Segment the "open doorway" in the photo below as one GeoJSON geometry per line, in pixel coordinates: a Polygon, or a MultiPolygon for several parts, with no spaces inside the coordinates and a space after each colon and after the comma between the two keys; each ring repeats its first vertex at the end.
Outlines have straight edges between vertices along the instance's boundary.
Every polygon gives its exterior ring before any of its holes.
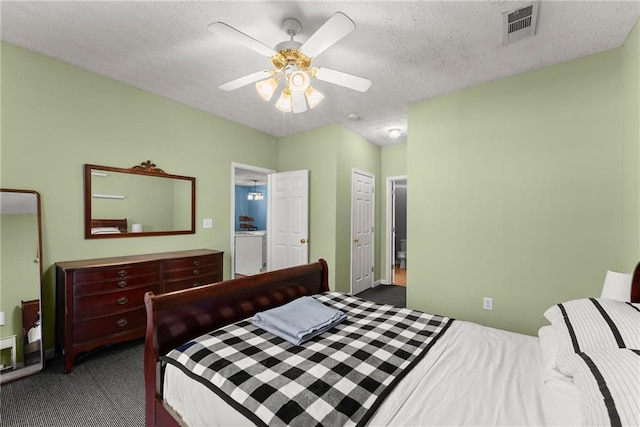
{"type": "Polygon", "coordinates": [[[274,170],[236,163],[232,163],[231,220],[231,277],[236,277],[250,275],[262,272],[266,269],[268,253],[267,240],[268,190],[267,183],[268,175],[275,172],[274,170]]]}
{"type": "Polygon", "coordinates": [[[407,176],[387,177],[387,281],[392,284],[406,287],[407,283],[408,254],[407,249],[407,176]]]}

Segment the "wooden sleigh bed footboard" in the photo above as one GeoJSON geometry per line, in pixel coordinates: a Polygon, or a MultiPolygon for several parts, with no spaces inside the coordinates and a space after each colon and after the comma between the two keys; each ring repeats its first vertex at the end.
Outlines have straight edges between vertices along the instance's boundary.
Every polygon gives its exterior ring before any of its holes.
{"type": "Polygon", "coordinates": [[[145,295],[147,321],[144,354],[145,400],[146,426],[177,426],[182,424],[178,416],[164,404],[162,393],[162,365],[159,359],[174,348],[192,339],[223,326],[251,316],[255,313],[281,305],[302,296],[328,291],[328,268],[326,262],[322,259],[314,263],[225,281],[190,289],[157,295],[150,292],[145,295]]]}

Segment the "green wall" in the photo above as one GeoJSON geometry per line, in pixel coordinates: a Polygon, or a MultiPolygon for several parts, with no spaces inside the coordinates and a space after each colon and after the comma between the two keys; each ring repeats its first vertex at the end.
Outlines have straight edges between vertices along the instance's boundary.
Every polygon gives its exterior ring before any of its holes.
{"type": "Polygon", "coordinates": [[[380,168],[381,160],[380,147],[371,143],[347,129],[338,126],[338,136],[339,140],[337,158],[338,167],[337,174],[337,188],[336,237],[335,241],[336,251],[336,260],[335,264],[336,276],[336,290],[343,292],[350,292],[351,274],[351,258],[352,238],[351,223],[352,219],[351,204],[352,171],[355,169],[375,175],[374,208],[375,215],[374,222],[375,231],[374,236],[374,281],[380,277],[380,265],[378,261],[380,256],[380,246],[382,231],[380,227],[380,198],[378,193],[381,188],[380,183],[380,168]]]}
{"type": "Polygon", "coordinates": [[[622,145],[620,154],[622,181],[621,191],[623,204],[621,215],[621,231],[622,235],[621,250],[622,256],[617,267],[623,271],[631,271],[632,267],[638,260],[640,252],[640,184],[640,56],[640,21],[638,21],[621,51],[622,68],[621,79],[624,89],[622,93],[622,145]]]}
{"type": "Polygon", "coordinates": [[[627,54],[637,70],[637,34],[628,48],[618,49],[486,84],[409,106],[409,136],[407,148],[408,190],[408,229],[412,237],[407,244],[413,260],[419,260],[420,268],[408,269],[408,299],[410,307],[533,335],[544,322],[542,314],[547,307],[560,301],[599,294],[607,268],[629,271],[640,256],[638,249],[637,174],[626,182],[620,170],[622,162],[628,162],[626,167],[638,171],[638,134],[630,130],[628,139],[623,138],[623,118],[629,114],[629,129],[638,125],[638,116],[632,117],[627,104],[638,105],[624,93],[631,86],[637,96],[637,74],[621,79],[621,62],[627,54]],[[636,217],[621,221],[626,197],[631,197],[636,217]],[[494,298],[494,311],[481,310],[484,296],[494,298]],[[623,148],[634,153],[634,159],[623,161],[623,148]],[[621,189],[628,184],[628,194],[622,194],[621,189]]]}
{"type": "MultiPolygon", "coordinates": [[[[310,256],[310,262],[320,258],[326,259],[330,267],[329,274],[330,285],[332,289],[344,292],[350,292],[351,208],[351,173],[353,168],[375,174],[377,188],[380,177],[380,148],[350,131],[338,125],[330,125],[321,128],[288,136],[280,139],[278,171],[287,171],[301,169],[310,169],[310,256]]],[[[376,233],[376,261],[379,257],[379,234],[376,233]]],[[[376,195],[376,212],[379,210],[379,200],[376,195]]],[[[379,268],[376,264],[375,277],[379,277],[379,268]]],[[[376,229],[379,229],[378,224],[379,219],[376,214],[376,229]]]]}
{"type": "Polygon", "coordinates": [[[280,139],[278,151],[278,167],[274,168],[281,172],[305,169],[309,170],[309,261],[313,262],[321,258],[325,259],[329,266],[329,281],[331,288],[335,290],[336,276],[336,252],[335,241],[336,219],[337,157],[339,128],[336,124],[325,127],[292,135],[280,139]]]}
{"type": "Polygon", "coordinates": [[[403,176],[407,174],[407,143],[402,143],[389,146],[381,147],[381,170],[382,176],[387,177],[403,176]]]}
{"type": "Polygon", "coordinates": [[[54,263],[60,261],[200,248],[218,249],[225,252],[224,272],[227,279],[230,271],[231,162],[236,162],[276,169],[278,162],[278,140],[274,137],[132,87],[79,68],[3,42],[1,62],[2,77],[1,182],[3,187],[37,190],[42,196],[43,223],[44,301],[45,349],[52,349],[54,340],[54,263]],[[192,235],[140,237],[121,239],[85,240],[83,230],[83,167],[85,163],[128,168],[150,159],[167,173],[196,177],[196,233],[192,235]],[[202,218],[213,218],[214,228],[202,229],[202,218]]]}

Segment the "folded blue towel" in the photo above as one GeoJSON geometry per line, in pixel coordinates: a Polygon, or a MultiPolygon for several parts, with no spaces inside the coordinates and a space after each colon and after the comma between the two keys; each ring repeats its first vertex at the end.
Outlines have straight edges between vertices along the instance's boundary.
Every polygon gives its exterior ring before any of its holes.
{"type": "Polygon", "coordinates": [[[251,320],[253,324],[296,345],[300,345],[306,341],[332,328],[347,318],[343,312],[326,306],[310,296],[304,296],[282,306],[262,312],[256,313],[251,320]]]}

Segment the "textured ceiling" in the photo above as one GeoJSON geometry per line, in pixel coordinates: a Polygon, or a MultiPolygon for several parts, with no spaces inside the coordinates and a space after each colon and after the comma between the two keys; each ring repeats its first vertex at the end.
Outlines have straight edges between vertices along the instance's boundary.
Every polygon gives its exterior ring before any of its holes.
{"type": "Polygon", "coordinates": [[[336,2],[332,1],[266,2],[227,1],[189,2],[112,2],[108,1],[30,2],[1,2],[1,38],[10,42],[276,136],[283,136],[337,122],[376,144],[383,146],[406,140],[407,104],[457,90],[621,46],[640,15],[640,1],[544,1],[539,3],[537,35],[509,45],[503,45],[502,13],[529,4],[524,1],[478,1],[452,1],[336,2]],[[283,18],[294,17],[301,21],[303,30],[294,38],[302,43],[337,10],[347,14],[358,26],[353,32],[314,59],[313,65],[331,68],[367,78],[374,82],[368,92],[360,93],[324,82],[314,81],[314,86],[326,95],[324,101],[314,109],[300,114],[282,113],[259,97],[252,85],[227,93],[218,89],[217,85],[254,72],[270,68],[270,60],[207,31],[207,25],[216,21],[225,22],[269,46],[287,39],[281,27],[283,18]],[[386,133],[390,127],[399,127],[404,131],[399,139],[391,140],[386,133]],[[346,117],[354,111],[361,118],[353,122],[346,117]]]}

